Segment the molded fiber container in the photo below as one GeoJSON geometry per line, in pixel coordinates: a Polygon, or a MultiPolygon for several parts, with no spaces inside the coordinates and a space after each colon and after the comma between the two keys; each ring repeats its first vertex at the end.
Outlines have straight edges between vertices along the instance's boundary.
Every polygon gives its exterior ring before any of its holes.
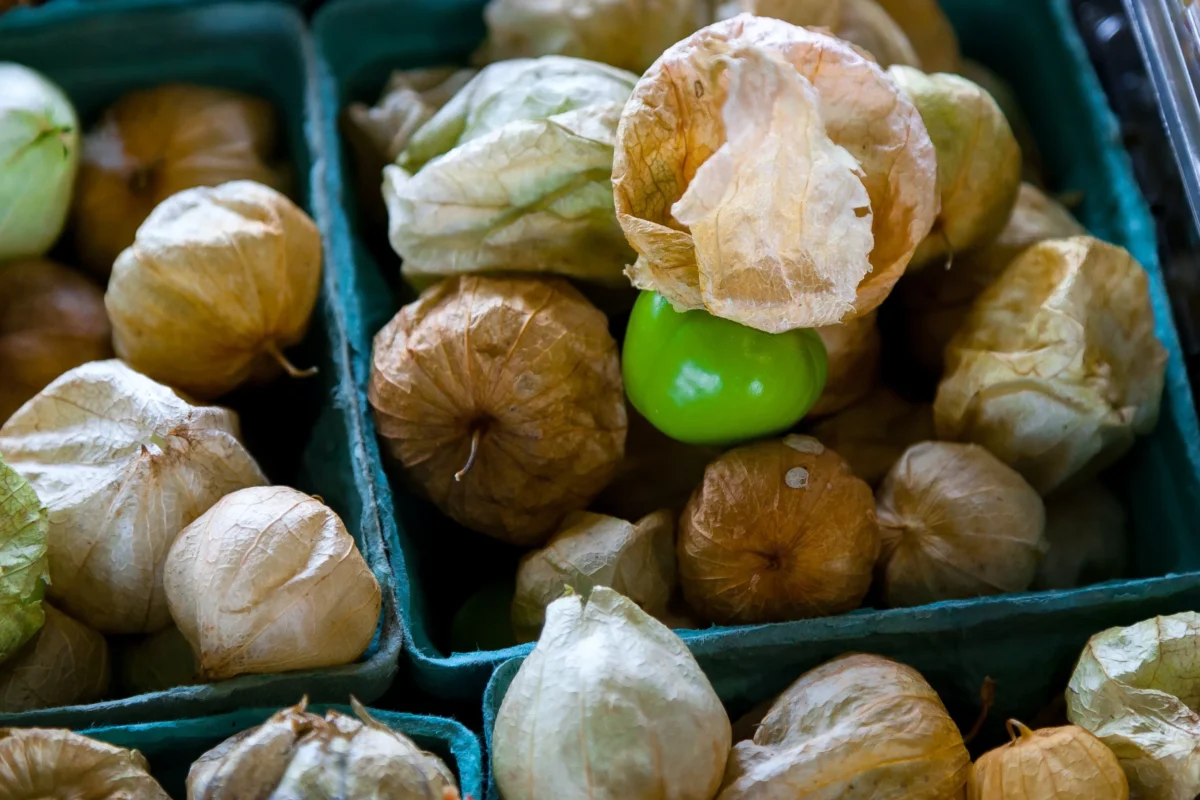
{"type": "MultiPolygon", "coordinates": [[[[187,796],[185,784],[189,768],[196,759],[231,736],[261,724],[278,709],[252,708],[221,715],[154,723],[84,729],[76,728],[77,732],[115,745],[140,751],[148,760],[152,774],[172,797],[181,800],[187,796]]],[[[461,796],[482,799],[483,769],[481,749],[478,737],[456,721],[446,718],[399,713],[368,708],[368,713],[377,721],[411,738],[423,749],[441,758],[454,773],[459,783],[461,796]]],[[[352,709],[345,706],[312,705],[307,710],[321,715],[331,708],[353,717],[352,709]]]]}
{"type": "MultiPolygon", "coordinates": [[[[252,676],[81,706],[0,716],[0,724],[76,727],[197,716],[251,706],[290,704],[305,693],[315,702],[344,702],[352,693],[366,703],[383,695],[396,672],[402,643],[387,545],[374,499],[367,447],[375,440],[351,370],[353,346],[341,314],[343,273],[351,273],[352,264],[332,257],[326,241],[322,289],[307,339],[290,354],[297,364],[318,366],[319,376],[301,382],[285,378],[219,400],[240,412],[246,443],[274,483],[288,484],[320,496],[341,516],[380,583],[383,608],[374,640],[359,662],[326,670],[252,676]]],[[[314,190],[324,183],[318,128],[309,120],[316,115],[311,44],[298,10],[273,3],[187,4],[152,5],[114,0],[83,7],[45,6],[36,13],[0,16],[0,59],[23,63],[48,75],[72,97],[85,131],[107,106],[127,91],[174,81],[187,81],[242,90],[267,98],[279,114],[282,145],[292,168],[292,197],[312,215],[319,201],[314,190]]],[[[72,264],[68,234],[51,255],[72,264]]]]}
{"type": "MultiPolygon", "coordinates": [[[[1148,270],[1160,338],[1170,354],[1160,425],[1108,476],[1130,510],[1134,548],[1129,579],[1077,590],[995,596],[896,610],[864,609],[844,616],[768,625],[687,631],[682,634],[707,663],[728,663],[731,681],[754,664],[747,652],[837,654],[844,643],[994,625],[1003,630],[1018,625],[1051,624],[1078,614],[1115,615],[1129,602],[1165,602],[1178,593],[1200,588],[1200,541],[1191,522],[1200,504],[1200,433],[1157,256],[1150,214],[1137,188],[1117,127],[1073,23],[1067,0],[943,0],[968,56],[994,69],[1013,85],[1036,134],[1051,191],[1080,195],[1076,215],[1097,236],[1128,248],[1148,270]]],[[[342,0],[321,9],[314,21],[325,139],[330,145],[326,184],[331,203],[318,219],[340,260],[355,263],[354,285],[344,293],[360,396],[366,392],[372,336],[412,294],[399,284],[399,262],[380,228],[377,203],[360,209],[354,186],[356,165],[339,132],[339,114],[349,102],[374,103],[391,69],[465,63],[482,38],[481,2],[471,0],[342,0]]],[[[397,534],[402,548],[392,555],[408,649],[418,683],[433,694],[465,699],[478,692],[493,669],[508,658],[528,652],[528,648],[479,649],[455,640],[452,616],[465,597],[488,582],[512,578],[519,552],[457,526],[403,487],[398,469],[385,469],[374,437],[368,437],[376,496],[385,530],[397,534]]],[[[486,610],[498,625],[508,616],[500,587],[486,610]]]]}

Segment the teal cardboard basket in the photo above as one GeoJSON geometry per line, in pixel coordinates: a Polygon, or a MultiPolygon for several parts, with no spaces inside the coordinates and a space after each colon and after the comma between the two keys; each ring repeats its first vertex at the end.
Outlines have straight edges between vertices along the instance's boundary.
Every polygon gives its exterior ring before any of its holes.
{"type": "MultiPolygon", "coordinates": [[[[344,701],[351,693],[368,703],[385,693],[397,669],[402,641],[387,545],[374,497],[368,448],[375,444],[352,364],[358,357],[342,315],[344,274],[352,274],[352,264],[334,257],[326,244],[322,292],[307,339],[293,354],[296,363],[318,365],[319,376],[306,381],[281,380],[222,400],[240,411],[245,442],[274,482],[288,484],[320,496],[341,515],[380,584],[384,603],[374,642],[357,663],[325,670],[244,677],[88,705],[0,716],[0,725],[46,725],[76,727],[206,715],[248,706],[291,704],[305,693],[314,701],[344,701]]],[[[279,112],[286,153],[293,168],[293,197],[312,214],[319,205],[314,189],[324,183],[322,149],[316,124],[314,66],[308,34],[298,10],[274,3],[188,4],[149,4],[133,0],[113,0],[76,8],[46,6],[43,14],[0,16],[0,59],[19,62],[46,73],[70,95],[85,128],[122,92],[172,81],[189,81],[244,90],[269,99],[279,112]]],[[[68,241],[52,254],[70,264],[68,241]]]]}
{"type": "MultiPolygon", "coordinates": [[[[1200,506],[1200,431],[1159,265],[1151,218],[1136,185],[1117,127],[1073,23],[1067,0],[943,0],[968,56],[996,70],[1014,86],[1035,131],[1052,190],[1080,194],[1077,216],[1095,235],[1128,248],[1147,269],[1160,337],[1170,354],[1161,423],[1110,476],[1129,506],[1135,544],[1130,579],[1077,590],[995,596],[896,610],[864,609],[844,616],[770,625],[686,631],[682,634],[698,652],[739,664],[747,647],[832,653],[844,641],[863,642],[933,628],[950,630],[1012,619],[1032,622],[1080,613],[1108,614],[1130,600],[1162,601],[1200,586],[1200,542],[1191,520],[1200,506]]],[[[355,162],[339,134],[338,114],[349,102],[374,102],[391,69],[464,63],[484,35],[480,0],[342,0],[324,7],[314,18],[324,139],[330,146],[325,188],[331,201],[319,220],[339,259],[355,265],[353,286],[345,291],[360,396],[366,392],[372,336],[409,296],[399,282],[399,262],[367,208],[360,208],[353,189],[355,162]]],[[[376,441],[369,437],[374,491],[386,531],[395,531],[402,547],[392,555],[408,652],[417,682],[431,694],[464,699],[479,691],[495,666],[528,650],[528,646],[493,650],[454,647],[450,618],[466,596],[490,580],[512,576],[519,553],[459,527],[402,487],[397,472],[384,468],[376,441]]]]}
{"type": "MultiPolygon", "coordinates": [[[[231,736],[263,723],[276,709],[252,708],[221,715],[171,721],[88,729],[76,728],[77,732],[115,745],[140,751],[148,760],[151,772],[171,797],[183,800],[187,797],[185,783],[189,768],[196,759],[231,736]]],[[[367,709],[374,719],[414,740],[421,748],[440,757],[456,774],[462,796],[482,800],[483,768],[481,749],[478,737],[453,719],[367,709]]],[[[352,716],[349,707],[337,705],[313,705],[307,710],[320,715],[330,708],[352,716]]]]}

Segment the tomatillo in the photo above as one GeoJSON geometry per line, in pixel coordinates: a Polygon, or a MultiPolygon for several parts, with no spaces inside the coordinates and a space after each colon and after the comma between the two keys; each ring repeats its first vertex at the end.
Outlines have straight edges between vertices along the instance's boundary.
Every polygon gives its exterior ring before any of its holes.
{"type": "Polygon", "coordinates": [[[803,418],[822,393],[829,368],[823,342],[813,329],[799,329],[780,334],[762,332],[699,310],[678,313],[665,298],[655,292],[642,292],[636,301],[626,333],[623,351],[623,376],[627,396],[637,410],[667,436],[690,444],[726,445],[787,430],[803,418]]]}

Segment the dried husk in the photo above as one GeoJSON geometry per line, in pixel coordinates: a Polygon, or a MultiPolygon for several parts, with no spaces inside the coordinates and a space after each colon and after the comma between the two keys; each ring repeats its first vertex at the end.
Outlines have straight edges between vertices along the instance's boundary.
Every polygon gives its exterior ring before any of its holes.
{"type": "Polygon", "coordinates": [[[1030,587],[1045,549],[1045,509],[1041,498],[1020,475],[979,446],[942,442],[922,442],[909,448],[888,474],[879,490],[877,508],[882,544],[879,566],[881,595],[888,606],[896,607],[920,605],[945,600],[1021,591],[1030,587]]]}
{"type": "Polygon", "coordinates": [[[933,229],[912,258],[911,271],[934,264],[942,267],[952,255],[983,247],[997,237],[1003,229],[1017,200],[1021,178],[1021,151],[1006,118],[997,103],[983,88],[961,76],[942,73],[928,75],[910,67],[894,66],[888,71],[918,109],[935,147],[941,208],[933,229]]]}
{"type": "Polygon", "coordinates": [[[523,556],[518,568],[515,595],[512,604],[512,626],[519,642],[528,642],[537,639],[544,622],[546,607],[570,589],[586,598],[596,586],[605,586],[613,589],[658,619],[665,618],[676,581],[675,546],[675,514],[663,509],[633,523],[618,518],[587,512],[569,514],[546,546],[523,556]]]}
{"type": "Polygon", "coordinates": [[[258,727],[239,733],[201,756],[190,768],[187,781],[188,800],[247,800],[251,798],[304,798],[308,800],[367,800],[386,797],[408,800],[458,800],[457,785],[451,772],[437,756],[421,750],[410,738],[374,720],[357,700],[351,701],[357,719],[330,709],[323,717],[306,711],[307,701],[279,711],[258,727]]]}
{"type": "Polygon", "coordinates": [[[1022,183],[1016,204],[1004,228],[996,239],[982,248],[956,257],[948,269],[934,268],[907,274],[897,287],[896,294],[905,311],[908,354],[929,372],[942,373],[944,349],[968,314],[976,298],[1001,275],[1006,267],[1028,247],[1046,240],[1087,234],[1085,230],[1062,205],[1029,183],[1022,183]]]}
{"type": "Polygon", "coordinates": [[[1044,496],[1070,479],[1083,480],[1119,459],[1132,445],[1136,436],[1150,432],[1156,425],[1164,382],[1166,351],[1154,335],[1155,322],[1145,270],[1123,249],[1086,236],[1042,242],[1024,251],[979,298],[946,350],[946,371],[933,406],[938,438],[979,443],[1019,472],[1044,496]]]}
{"type": "Polygon", "coordinates": [[[102,276],[108,276],[119,253],[134,242],[136,230],[156,206],[178,191],[199,186],[214,186],[234,180],[251,180],[284,190],[285,178],[273,165],[279,128],[273,108],[264,100],[228,90],[178,83],[127,93],[108,109],[85,138],[72,209],[72,224],[77,252],[84,266],[102,276]]]}
{"type": "Polygon", "coordinates": [[[441,282],[402,310],[375,336],[369,396],[377,428],[389,452],[441,510],[465,526],[516,544],[535,546],[544,542],[567,513],[585,508],[610,479],[623,456],[627,421],[617,349],[604,316],[564,281],[464,277],[441,282]]]}
{"type": "Polygon", "coordinates": [[[1129,785],[1115,755],[1096,736],[1077,726],[1066,726],[1033,731],[1015,719],[1007,722],[1011,741],[984,754],[972,767],[968,783],[967,800],[1129,800],[1129,785]]]}
{"type": "Polygon", "coordinates": [[[882,302],[902,274],[919,241],[930,231],[938,206],[934,149],[918,113],[892,80],[870,58],[837,38],[772,19],[742,15],[708,27],[671,48],[641,79],[621,117],[613,175],[617,216],[639,259],[627,271],[635,286],[664,294],[677,309],[701,309],[768,332],[829,325],[868,313],[882,302]]]}
{"type": "Polygon", "coordinates": [[[0,266],[0,376],[0,424],[54,379],[66,371],[89,361],[112,357],[111,328],[103,305],[103,292],[79,273],[55,262],[43,259],[30,259],[0,266]]]}
{"type": "Polygon", "coordinates": [[[731,743],[730,724],[719,698],[681,639],[633,603],[607,587],[597,587],[586,601],[575,595],[551,603],[541,637],[510,685],[497,714],[492,741],[492,767],[498,789],[505,800],[553,800],[586,796],[599,800],[711,800],[719,786],[731,743]]]}
{"type": "Polygon", "coordinates": [[[313,221],[287,198],[270,187],[248,181],[235,181],[212,188],[204,187],[181,191],[158,206],[138,230],[136,242],[118,257],[105,297],[117,355],[144,374],[201,398],[215,398],[245,383],[263,383],[284,370],[299,375],[281,353],[304,338],[317,297],[321,275],[321,239],[313,221]]]}
{"type": "Polygon", "coordinates": [[[814,437],[839,454],[849,465],[853,473],[872,487],[876,487],[911,445],[934,438],[932,407],[928,404],[911,404],[887,388],[880,388],[860,402],[813,426],[810,432],[814,437]]]}
{"type": "Polygon", "coordinates": [[[855,654],[834,659],[804,674],[779,697],[750,740],[735,745],[728,765],[724,787],[716,800],[753,800],[838,798],[842,800],[946,800],[961,797],[970,769],[970,759],[960,734],[934,690],[917,671],[880,656],[855,654]]]}
{"type": "Polygon", "coordinates": [[[380,586],[339,517],[320,500],[290,488],[277,486],[244,489],[227,495],[178,535],[166,561],[164,584],[172,618],[197,655],[202,679],[219,680],[242,674],[279,672],[335,666],[352,662],[367,649],[377,626],[381,604],[380,586]]]}
{"type": "Polygon", "coordinates": [[[47,511],[34,490],[18,472],[0,459],[0,664],[6,663],[32,638],[43,625],[45,618],[43,598],[48,578],[47,540],[49,523],[47,511]]]}
{"type": "Polygon", "coordinates": [[[724,19],[743,12],[757,16],[777,19],[796,25],[811,28],[825,28],[837,36],[867,51],[883,67],[899,64],[921,67],[920,60],[904,31],[876,0],[752,0],[743,0],[721,6],[718,17],[724,19]]]}
{"type": "Polygon", "coordinates": [[[0,665],[0,713],[16,713],[40,709],[89,703],[103,699],[108,692],[111,676],[109,650],[105,637],[44,603],[45,622],[32,641],[14,657],[0,665]]]}
{"type": "Polygon", "coordinates": [[[1046,499],[1046,532],[1048,549],[1039,566],[1033,589],[1068,589],[1118,578],[1125,574],[1129,553],[1129,542],[1126,528],[1127,516],[1121,502],[1099,482],[1090,481],[1079,486],[1056,492],[1046,499]]]}
{"type": "Polygon", "coordinates": [[[195,405],[116,360],[85,363],[55,380],[0,427],[0,455],[29,482],[49,511],[49,598],[65,613],[101,633],[136,633],[157,631],[171,622],[161,578],[168,551],[179,532],[230,491],[266,483],[265,476],[241,442],[237,415],[228,409],[195,405]]]}
{"type": "Polygon", "coordinates": [[[852,474],[849,466],[833,451],[811,437],[791,435],[781,440],[766,441],[731,450],[709,465],[679,522],[677,555],[680,583],[689,606],[703,618],[721,624],[743,624],[790,620],[838,614],[857,607],[868,590],[879,549],[879,531],[870,487],[852,474]]]}
{"type": "Polygon", "coordinates": [[[49,798],[69,798],[73,800],[172,800],[150,774],[146,759],[137,751],[121,748],[62,729],[20,728],[0,728],[0,796],[8,800],[45,800],[49,798]]]}
{"type": "Polygon", "coordinates": [[[1022,155],[1022,175],[1024,180],[1040,187],[1044,186],[1043,164],[1035,136],[1014,89],[1008,82],[980,63],[964,59],[957,68],[939,71],[956,72],[980,86],[991,95],[1003,112],[1021,149],[1022,155]]]}
{"type": "Polygon", "coordinates": [[[127,646],[118,656],[120,689],[128,695],[134,695],[165,690],[181,686],[193,685],[199,682],[200,668],[191,645],[176,626],[172,626],[127,646]]]}
{"type": "Polygon", "coordinates": [[[598,61],[640,74],[650,66],[664,50],[709,22],[709,0],[490,0],[484,8],[484,17],[488,30],[487,39],[475,58],[484,63],[554,54],[598,61]]]}
{"type": "Polygon", "coordinates": [[[828,375],[823,392],[808,413],[810,417],[826,416],[840,411],[867,397],[879,382],[882,342],[875,311],[847,322],[815,329],[825,346],[828,364],[828,375]]]}
{"type": "Polygon", "coordinates": [[[919,58],[921,68],[928,72],[957,72],[962,64],[958,42],[953,27],[937,0],[875,0],[904,32],[919,58]]]}
{"type": "Polygon", "coordinates": [[[1200,685],[1195,668],[1200,651],[1200,613],[1187,612],[1152,618],[1125,628],[1112,628],[1092,636],[1081,655],[1066,690],[1069,721],[1095,734],[1117,757],[1128,780],[1132,796],[1144,800],[1190,800],[1200,793],[1200,722],[1194,709],[1200,706],[1200,685]]]}

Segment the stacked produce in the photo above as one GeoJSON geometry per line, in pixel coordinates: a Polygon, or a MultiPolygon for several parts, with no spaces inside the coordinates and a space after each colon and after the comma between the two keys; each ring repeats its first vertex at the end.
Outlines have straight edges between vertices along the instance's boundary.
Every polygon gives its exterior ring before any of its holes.
{"type": "MultiPolygon", "coordinates": [[[[0,299],[0,712],[13,712],[83,703],[238,675],[334,666],[353,662],[367,649],[378,623],[381,587],[339,517],[319,499],[270,482],[243,442],[238,412],[207,403],[286,374],[304,376],[283,353],[303,339],[316,303],[321,273],[321,241],[312,219],[275,188],[287,183],[276,157],[275,111],[263,100],[223,89],[177,84],[133,92],[110,107],[85,137],[68,97],[45,77],[16,63],[0,66],[0,299]],[[90,275],[59,262],[81,263],[90,275]]],[[[73,740],[49,744],[10,735],[11,746],[80,748],[80,759],[93,757],[135,779],[138,760],[73,740]]]]}

